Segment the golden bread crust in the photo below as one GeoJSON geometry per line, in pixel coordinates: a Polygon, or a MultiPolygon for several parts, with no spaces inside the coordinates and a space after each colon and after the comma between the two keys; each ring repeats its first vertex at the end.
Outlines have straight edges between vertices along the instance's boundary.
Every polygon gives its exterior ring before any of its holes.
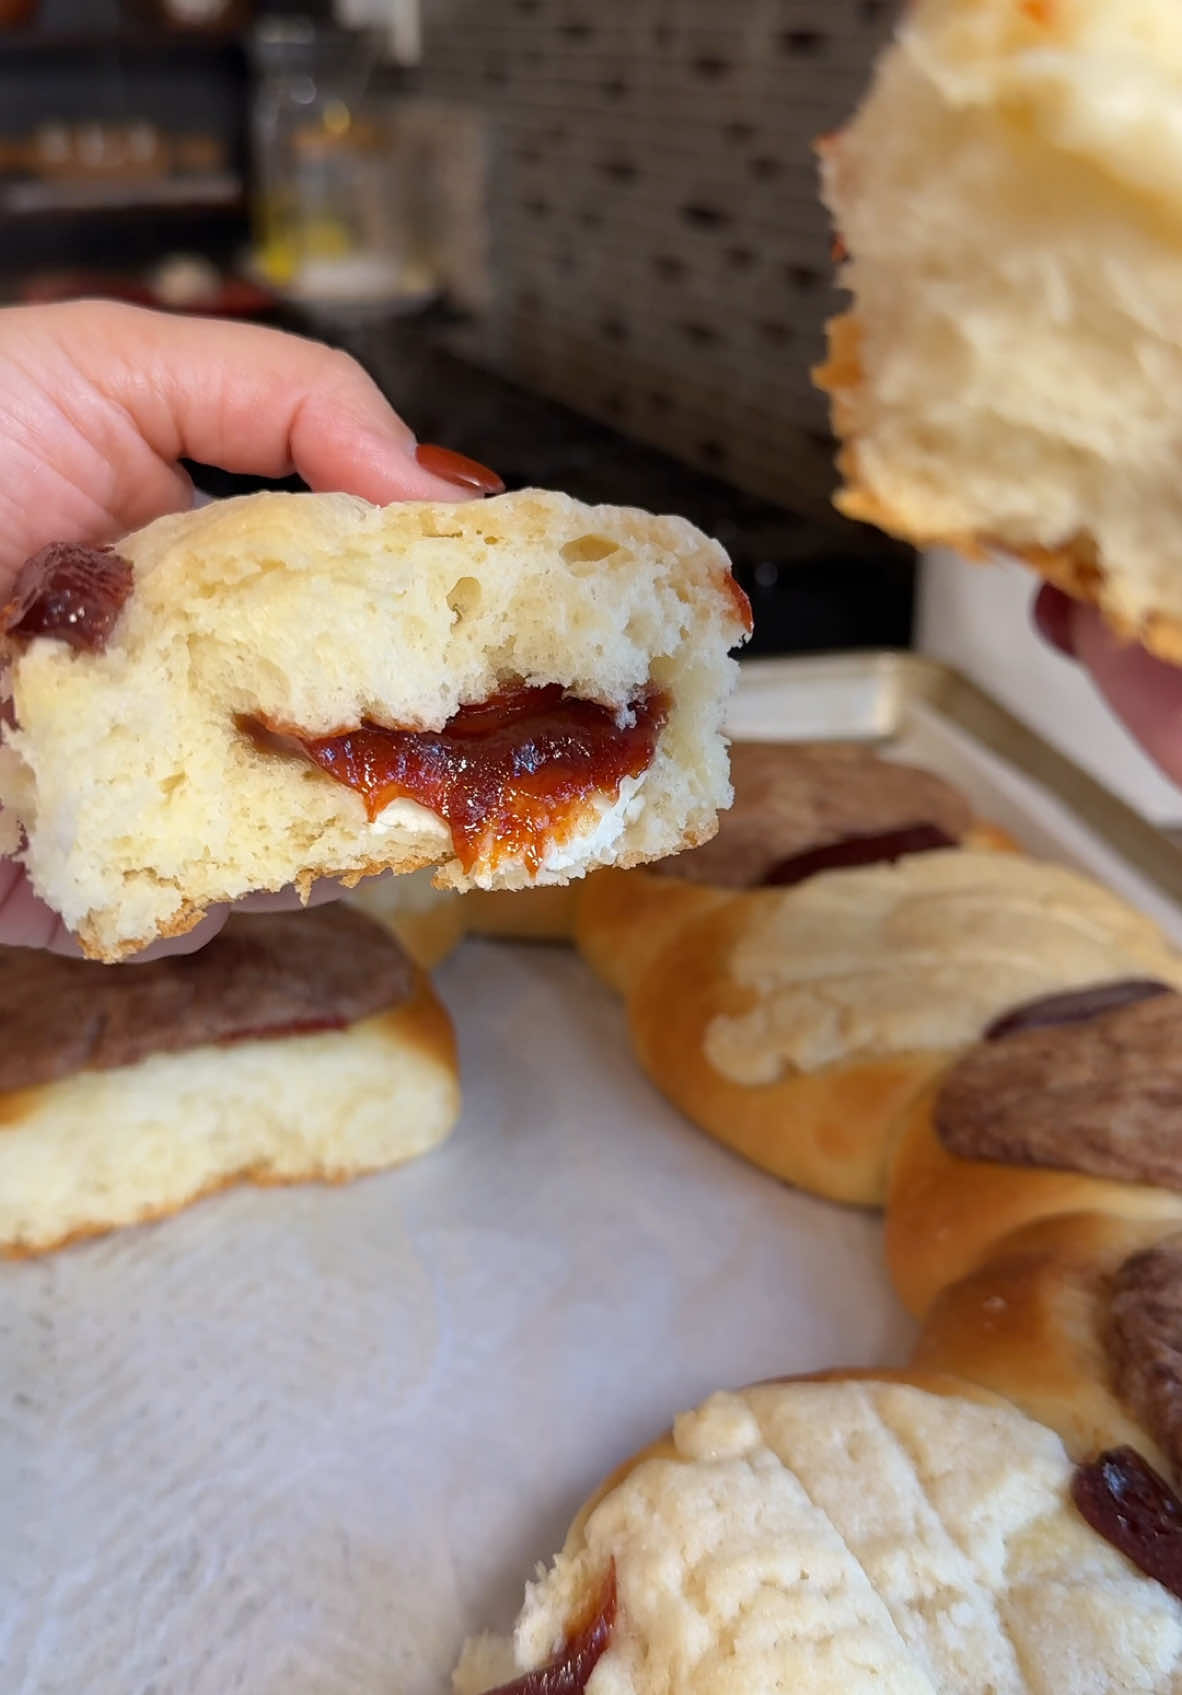
{"type": "MultiPolygon", "coordinates": [[[[741,898],[733,889],[684,879],[673,873],[658,873],[642,867],[629,871],[611,868],[588,877],[576,900],[574,934],[579,952],[604,983],[625,998],[636,981],[681,928],[701,917],[723,901],[741,898]]],[[[1020,852],[1012,837],[998,826],[981,823],[972,826],[963,844],[970,851],[1020,852]]]]}
{"type": "Polygon", "coordinates": [[[791,855],[827,846],[851,832],[872,834],[918,824],[935,824],[973,850],[1015,850],[1013,839],[997,826],[972,819],[968,801],[942,779],[922,769],[886,761],[859,743],[734,743],[730,754],[735,799],[732,808],[720,816],[718,832],[701,853],[679,854],[656,869],[610,870],[592,876],[578,897],[574,938],[584,958],[607,985],[622,996],[679,929],[742,889],[761,886],[764,871],[791,855]]]}
{"type": "Polygon", "coordinates": [[[643,868],[627,871],[612,868],[588,878],[579,895],[575,911],[574,935],[578,950],[599,978],[616,993],[624,997],[681,928],[735,897],[734,891],[691,882],[672,875],[658,875],[643,868]]]}
{"type": "Polygon", "coordinates": [[[758,1002],[756,992],[735,982],[726,968],[732,951],[748,924],[745,896],[716,899],[704,917],[682,926],[633,987],[628,1002],[629,1027],[639,1062],[664,1094],[704,1131],[756,1165],[783,1180],[834,1200],[864,1206],[880,1205],[885,1194],[889,1134],[906,1103],[946,1061],[943,1054],[900,1053],[835,1064],[813,1072],[787,1071],[775,1082],[754,1087],[733,1081],[710,1064],[705,1047],[707,1029],[718,1016],[742,1016],[758,1002]]]}
{"type": "Polygon", "coordinates": [[[960,1158],[945,1149],[934,1127],[933,1111],[939,1079],[906,1106],[895,1132],[886,1201],[885,1248],[888,1271],[902,1302],[912,1314],[922,1318],[941,1291],[975,1271],[999,1242],[1021,1226],[1071,1213],[1093,1211],[1135,1223],[1159,1221],[1163,1231],[1171,1220],[1182,1220],[1182,1195],[1157,1188],[1079,1174],[960,1158]]]}
{"type": "Polygon", "coordinates": [[[986,1260],[967,1277],[941,1292],[928,1313],[911,1361],[919,1368],[952,1372],[1007,1398],[1029,1415],[1056,1431],[1077,1461],[1110,1447],[1132,1445],[1166,1476],[1175,1469],[1143,1423],[1117,1393],[1113,1364],[1105,1340],[1108,1282],[1128,1257],[1153,1246],[1178,1223],[1097,1213],[1074,1213],[1039,1220],[995,1241],[986,1260]]]}
{"type": "Polygon", "coordinates": [[[467,932],[461,896],[425,910],[387,919],[392,932],[418,966],[429,971],[441,964],[458,946],[467,932]]]}
{"type": "Polygon", "coordinates": [[[678,883],[650,898],[668,903],[668,933],[658,936],[654,919],[640,920],[633,897],[662,879],[611,879],[595,897],[609,912],[595,939],[619,937],[604,966],[624,982],[640,949],[654,946],[628,991],[629,1030],[641,1064],[667,1096],[703,1129],[767,1170],[829,1198],[866,1205],[881,1204],[886,1194],[889,1143],[902,1114],[916,1094],[1000,1014],[1039,995],[1139,974],[1182,986],[1182,958],[1150,921],[1089,878],[1019,855],[956,848],[907,857],[892,865],[823,872],[793,887],[731,893],[678,883]]]}

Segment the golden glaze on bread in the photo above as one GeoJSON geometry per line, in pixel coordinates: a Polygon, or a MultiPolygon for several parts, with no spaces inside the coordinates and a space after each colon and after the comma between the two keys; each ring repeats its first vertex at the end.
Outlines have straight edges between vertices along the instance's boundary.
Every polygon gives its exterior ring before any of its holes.
{"type": "Polygon", "coordinates": [[[1092,1211],[1136,1223],[1144,1221],[1169,1229],[1169,1220],[1182,1221],[1182,1193],[1071,1172],[964,1159],[946,1151],[933,1128],[933,1104],[939,1080],[908,1104],[895,1131],[886,1202],[885,1247],[888,1271],[907,1310],[922,1318],[941,1291],[975,1270],[999,1241],[1021,1226],[1071,1213],[1092,1211]]]}
{"type": "Polygon", "coordinates": [[[1097,1213],[1075,1213],[1040,1220],[999,1239],[975,1271],[939,1294],[929,1311],[912,1359],[916,1366],[955,1373],[1004,1397],[1059,1433],[1072,1456],[1080,1460],[1106,1448],[1131,1444],[1167,1477],[1178,1469],[1128,1403],[1121,1399],[1106,1335],[1109,1283],[1126,1259],[1154,1245],[1181,1223],[1097,1213]]]}
{"type": "MultiPolygon", "coordinates": [[[[806,1073],[789,1069],[770,1083],[750,1085],[730,1078],[709,1062],[706,1049],[708,1032],[719,1017],[742,1018],[759,1005],[756,991],[735,982],[726,969],[729,958],[747,930],[750,915],[744,896],[720,900],[703,920],[687,923],[641,975],[628,1000],[629,1027],[638,1060],[663,1093],[699,1127],[772,1175],[829,1198],[858,1205],[880,1205],[885,1191],[888,1133],[907,1102],[946,1061],[941,1053],[906,1052],[837,1062],[806,1073]]],[[[705,902],[711,891],[697,890],[705,902]]]]}

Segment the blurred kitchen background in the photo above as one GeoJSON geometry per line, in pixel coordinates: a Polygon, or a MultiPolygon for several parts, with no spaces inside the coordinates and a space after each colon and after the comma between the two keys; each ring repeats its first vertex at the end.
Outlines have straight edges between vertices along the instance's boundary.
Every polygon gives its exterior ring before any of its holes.
{"type": "MultiPolygon", "coordinates": [[[[1069,667],[1029,635],[1026,574],[929,561],[832,511],[833,453],[824,404],[808,381],[835,308],[829,229],[817,199],[811,141],[849,113],[895,20],[897,0],[178,0],[0,0],[0,297],[10,303],[102,292],[167,308],[254,318],[325,337],[362,359],[418,434],[490,463],[512,487],[539,482],[588,498],[682,512],[725,542],[756,610],[755,654],[918,646],[958,664],[1155,818],[1177,821],[1182,807],[1069,667]]],[[[215,495],[254,485],[197,467],[197,483],[215,495]]]]}

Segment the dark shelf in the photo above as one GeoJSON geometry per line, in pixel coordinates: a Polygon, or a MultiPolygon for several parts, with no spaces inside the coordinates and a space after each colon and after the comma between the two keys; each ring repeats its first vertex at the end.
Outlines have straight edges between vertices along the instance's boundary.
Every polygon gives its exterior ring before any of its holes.
{"type": "Polygon", "coordinates": [[[160,30],[120,31],[48,31],[35,29],[0,31],[0,65],[21,60],[78,58],[99,59],[123,58],[150,61],[190,59],[196,54],[205,58],[245,58],[246,39],[237,32],[164,31],[160,30]]]}
{"type": "Polygon", "coordinates": [[[0,212],[8,217],[31,218],[50,216],[118,216],[175,212],[188,213],[241,213],[245,204],[245,185],[236,173],[222,172],[192,180],[167,178],[111,183],[100,181],[26,181],[0,186],[0,212]]]}

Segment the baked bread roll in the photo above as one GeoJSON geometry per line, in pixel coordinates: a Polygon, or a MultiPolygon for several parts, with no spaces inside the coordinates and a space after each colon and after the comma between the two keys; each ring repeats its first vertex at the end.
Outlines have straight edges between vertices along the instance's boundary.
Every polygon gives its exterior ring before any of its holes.
{"type": "Polygon", "coordinates": [[[561,495],[529,490],[478,503],[372,506],[351,496],[260,494],[161,519],[121,543],[118,555],[51,547],[24,569],[6,613],[14,726],[6,732],[0,785],[11,851],[18,848],[38,893],[65,919],[88,955],[110,961],[192,927],[210,906],[253,891],[436,865],[440,887],[515,887],[566,882],[599,864],[640,862],[706,839],[730,793],[721,721],[737,669],[727,651],[746,636],[751,615],[722,550],[683,520],[612,508],[589,508],[561,495]]]}
{"type": "Polygon", "coordinates": [[[340,1181],[399,1163],[440,1143],[459,1115],[459,1087],[452,1025],[428,983],[387,933],[341,904],[285,915],[239,914],[201,951],[133,967],[110,967],[32,950],[0,949],[0,1018],[5,1034],[0,1066],[0,1252],[25,1254],[174,1211],[202,1195],[233,1182],[340,1181]]]}
{"type": "Polygon", "coordinates": [[[968,554],[996,548],[1023,559],[1077,597],[1096,602],[1113,627],[1172,661],[1182,660],[1182,576],[1175,539],[1182,522],[1178,442],[1182,432],[1182,136],[1175,117],[1182,94],[1182,41],[1173,0],[911,0],[856,117],[822,148],[823,194],[836,222],[853,309],[831,326],[830,357],[817,379],[830,392],[844,484],[838,506],[920,546],[946,543],[968,554]]]}
{"type": "Polygon", "coordinates": [[[913,1360],[920,1368],[954,1373],[1005,1397],[1060,1434],[1071,1456],[1080,1460],[1099,1450],[1131,1444],[1164,1474],[1182,1478],[1182,1223],[1078,1212],[1036,1222],[999,1240],[976,1271],[938,1296],[926,1318],[913,1360]]]}
{"type": "Polygon", "coordinates": [[[827,866],[866,863],[940,845],[1013,846],[999,829],[976,822],[968,801],[939,776],[911,765],[885,760],[859,744],[738,742],[731,747],[732,807],[720,817],[718,832],[711,841],[644,870],[603,872],[577,889],[575,932],[580,951],[605,983],[623,995],[682,924],[704,915],[731,891],[799,880],[827,866]]]}
{"type": "Polygon", "coordinates": [[[941,1290],[974,1270],[998,1241],[1023,1224],[1068,1213],[1094,1211],[1135,1221],[1182,1221],[1182,994],[1164,993],[1118,1005],[1080,1022],[1036,1025],[976,1044],[906,1109],[895,1142],[888,1189],[885,1246],[889,1273],[905,1306],[921,1317],[941,1290]]]}
{"type": "Polygon", "coordinates": [[[1150,921],[1098,884],[1073,871],[1013,854],[956,849],[909,856],[892,865],[822,873],[793,888],[739,893],[679,931],[633,987],[628,1018],[637,1055],[657,1086],[701,1128],[779,1177],[833,1199],[876,1206],[885,1199],[890,1138],[909,1102],[999,1015],[1033,997],[1125,977],[1153,977],[1182,986],[1182,959],[1150,921]]]}
{"type": "Polygon", "coordinates": [[[416,964],[424,970],[434,970],[459,944],[467,930],[466,897],[452,890],[437,889],[430,868],[400,875],[385,874],[364,879],[347,896],[348,903],[386,927],[416,964]]]}
{"type": "Polygon", "coordinates": [[[595,1695],[728,1695],[797,1690],[820,1695],[1126,1695],[1134,1689],[1165,1694],[1182,1685],[1182,1603],[1091,1529],[1073,1503],[1073,1468],[1058,1436],[1003,1403],[907,1382],[863,1380],[789,1381],[714,1396],[676,1421],[671,1435],[621,1469],[578,1516],[555,1560],[530,1583],[511,1640],[482,1637],[468,1644],[452,1681],[456,1695],[479,1695],[497,1683],[522,1695],[553,1689],[595,1695]]]}

